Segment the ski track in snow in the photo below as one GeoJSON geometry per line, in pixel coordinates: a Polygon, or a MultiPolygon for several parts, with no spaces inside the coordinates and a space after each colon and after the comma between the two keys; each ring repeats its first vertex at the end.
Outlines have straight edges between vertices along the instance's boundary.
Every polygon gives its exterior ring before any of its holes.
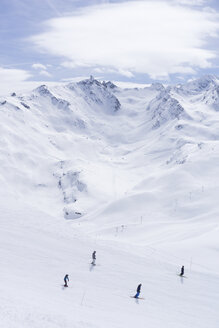
{"type": "Polygon", "coordinates": [[[1,131],[0,150],[0,209],[1,213],[0,228],[1,269],[0,274],[0,326],[4,328],[104,328],[136,327],[163,328],[218,328],[219,283],[218,204],[219,147],[218,90],[219,82],[216,77],[206,76],[201,79],[182,85],[164,88],[161,84],[154,84],[141,89],[121,89],[110,83],[101,83],[93,79],[49,88],[43,85],[29,93],[0,98],[1,131]],[[133,299],[138,283],[142,283],[141,300],[133,299]],[[63,278],[67,272],[70,279],[69,288],[63,288],[63,278]],[[97,266],[90,265],[93,250],[97,251],[97,266]],[[185,266],[186,279],[178,276],[181,265],[185,266]]]}

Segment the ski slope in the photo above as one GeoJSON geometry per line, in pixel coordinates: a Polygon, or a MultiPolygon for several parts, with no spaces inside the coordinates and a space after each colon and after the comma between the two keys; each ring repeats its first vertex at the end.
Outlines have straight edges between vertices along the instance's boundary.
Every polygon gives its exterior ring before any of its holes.
{"type": "Polygon", "coordinates": [[[157,84],[140,89],[121,89],[110,83],[101,83],[93,79],[71,84],[52,87],[41,86],[29,93],[4,97],[0,102],[1,127],[0,210],[1,215],[0,226],[1,259],[0,282],[0,320],[2,328],[111,327],[160,327],[165,328],[218,327],[219,284],[218,239],[218,183],[219,163],[217,95],[218,81],[216,77],[208,76],[181,86],[167,87],[157,84]],[[142,300],[133,299],[138,283],[142,283],[142,300]],[[97,251],[97,264],[94,268],[90,263],[93,250],[97,251]],[[68,272],[70,280],[68,289],[63,287],[63,278],[68,272]],[[176,276],[184,264],[186,279],[176,276]]]}

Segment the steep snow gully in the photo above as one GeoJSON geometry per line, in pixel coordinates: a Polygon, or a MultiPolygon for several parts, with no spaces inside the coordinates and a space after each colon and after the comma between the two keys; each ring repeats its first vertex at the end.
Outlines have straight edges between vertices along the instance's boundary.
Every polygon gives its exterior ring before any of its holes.
{"type": "Polygon", "coordinates": [[[0,149],[0,251],[0,326],[4,328],[86,328],[122,328],[126,327],[153,328],[217,328],[219,323],[218,307],[219,303],[219,210],[218,205],[219,183],[219,80],[213,76],[207,76],[181,85],[167,86],[157,83],[144,88],[120,88],[111,82],[101,82],[92,78],[80,82],[50,87],[43,85],[32,91],[17,95],[13,93],[0,99],[1,130],[0,149]],[[140,282],[142,286],[141,296],[145,299],[132,299],[140,282]],[[91,254],[96,249],[96,266],[91,266],[91,254]],[[65,274],[69,274],[69,288],[63,288],[65,274]],[[177,276],[183,264],[185,268],[185,278],[177,276]]]}

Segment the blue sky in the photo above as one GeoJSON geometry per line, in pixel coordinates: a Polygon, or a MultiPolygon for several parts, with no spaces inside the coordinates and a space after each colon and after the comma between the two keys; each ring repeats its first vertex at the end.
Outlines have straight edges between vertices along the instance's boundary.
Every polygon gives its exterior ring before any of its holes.
{"type": "Polygon", "coordinates": [[[1,93],[9,89],[32,85],[36,82],[55,82],[93,75],[99,78],[140,83],[146,83],[154,81],[173,83],[206,74],[218,74],[219,70],[218,50],[219,46],[218,36],[219,30],[219,3],[215,0],[148,0],[122,1],[114,0],[108,1],[98,0],[0,0],[0,45],[1,49],[0,58],[0,73],[1,93]]]}

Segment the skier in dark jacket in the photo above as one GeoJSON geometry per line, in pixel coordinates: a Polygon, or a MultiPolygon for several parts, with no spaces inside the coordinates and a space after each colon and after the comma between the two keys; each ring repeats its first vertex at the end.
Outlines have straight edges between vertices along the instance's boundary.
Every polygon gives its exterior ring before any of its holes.
{"type": "Polygon", "coordinates": [[[96,252],[95,250],[92,254],[92,263],[90,264],[95,265],[97,264],[95,264],[96,260],[96,252]]]}
{"type": "Polygon", "coordinates": [[[68,283],[69,281],[69,277],[67,273],[64,278],[64,284],[65,282],[64,287],[68,287],[67,281],[68,283]]]}
{"type": "Polygon", "coordinates": [[[183,267],[182,265],[181,270],[180,276],[183,276],[184,274],[184,265],[183,267]]]}
{"type": "Polygon", "coordinates": [[[136,296],[135,294],[134,298],[138,298],[140,294],[141,290],[141,286],[143,285],[139,284],[136,291],[137,291],[136,296]]]}

